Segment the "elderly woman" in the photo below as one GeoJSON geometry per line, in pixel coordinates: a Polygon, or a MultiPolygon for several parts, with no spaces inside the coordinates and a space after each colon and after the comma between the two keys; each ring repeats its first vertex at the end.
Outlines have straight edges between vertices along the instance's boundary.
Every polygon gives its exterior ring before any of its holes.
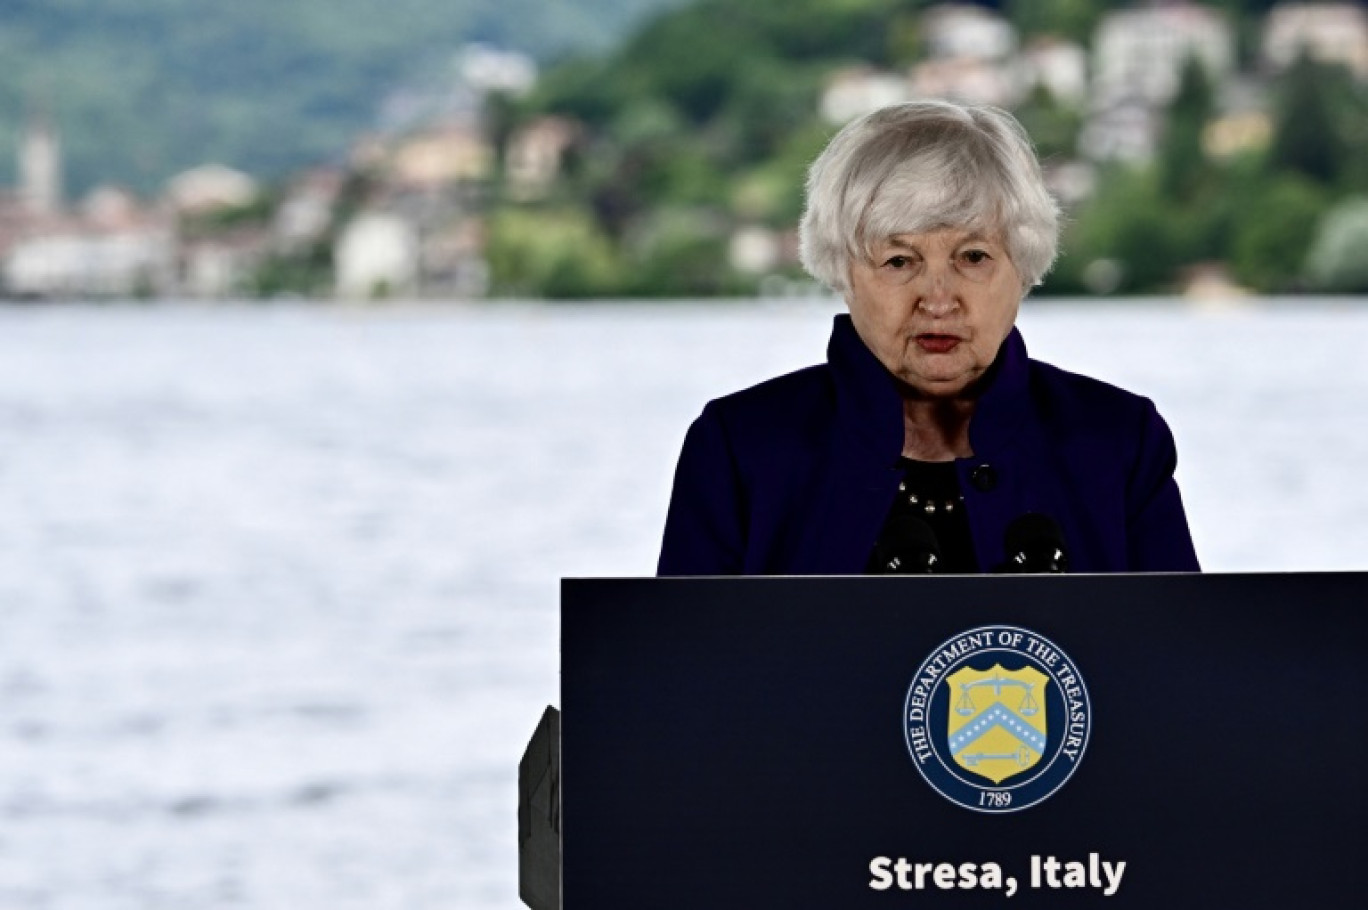
{"type": "Polygon", "coordinates": [[[1046,542],[1043,568],[1090,572],[1198,570],[1174,473],[1176,454],[1171,434],[1150,400],[1029,358],[1015,322],[1022,296],[1047,272],[1057,252],[1058,215],[1027,137],[1011,115],[991,107],[918,102],[888,107],[849,124],[835,137],[810,169],[801,235],[803,264],[813,276],[842,294],[850,314],[837,316],[824,363],[708,403],[689,431],[680,457],[658,568],[660,575],[827,574],[898,571],[990,572],[1029,562],[1032,543],[1046,542]]]}

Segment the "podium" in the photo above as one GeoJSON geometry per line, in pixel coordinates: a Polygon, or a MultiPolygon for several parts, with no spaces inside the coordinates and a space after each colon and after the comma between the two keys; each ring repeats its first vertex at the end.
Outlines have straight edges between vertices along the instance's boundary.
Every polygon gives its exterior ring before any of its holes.
{"type": "Polygon", "coordinates": [[[1362,908],[1368,807],[1368,574],[1031,576],[565,580],[562,589],[561,777],[562,898],[564,910],[901,907],[1362,908]]]}

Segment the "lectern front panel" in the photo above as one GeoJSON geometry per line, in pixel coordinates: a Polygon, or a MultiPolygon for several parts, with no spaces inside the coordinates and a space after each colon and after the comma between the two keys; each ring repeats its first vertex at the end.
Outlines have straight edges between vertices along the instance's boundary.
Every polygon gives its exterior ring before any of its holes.
{"type": "Polygon", "coordinates": [[[563,897],[565,910],[896,907],[1361,908],[1365,903],[1368,736],[1368,576],[1353,574],[566,580],[562,592],[562,762],[563,897]]]}

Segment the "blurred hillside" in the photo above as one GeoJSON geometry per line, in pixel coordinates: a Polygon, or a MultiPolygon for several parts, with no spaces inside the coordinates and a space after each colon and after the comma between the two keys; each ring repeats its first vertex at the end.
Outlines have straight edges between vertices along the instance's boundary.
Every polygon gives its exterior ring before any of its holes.
{"type": "Polygon", "coordinates": [[[839,126],[867,110],[902,100],[943,97],[1007,107],[1022,121],[1038,147],[1052,191],[1066,206],[1062,259],[1043,290],[1058,293],[1368,291],[1368,271],[1352,254],[1368,240],[1368,17],[1362,3],[1214,2],[1123,2],[1119,0],[1007,0],[1001,3],[921,3],[908,0],[750,0],[702,0],[652,19],[614,54],[551,69],[513,118],[522,123],[565,117],[581,137],[554,187],[538,200],[516,199],[493,216],[488,253],[494,289],[508,293],[691,295],[781,288],[798,278],[795,233],[805,168],[839,126]]]}
{"type": "Polygon", "coordinates": [[[77,195],[98,182],[117,182],[147,192],[177,171],[205,161],[219,161],[261,176],[278,177],[291,168],[338,157],[357,133],[371,126],[386,104],[410,87],[427,87],[447,80],[452,54],[465,42],[482,41],[548,61],[572,51],[605,51],[646,14],[674,4],[675,0],[267,0],[209,3],[202,0],[5,0],[0,6],[0,57],[5,69],[0,99],[0,183],[9,183],[12,157],[27,110],[48,111],[62,131],[67,188],[77,195]]]}
{"type": "MultiPolygon", "coordinates": [[[[398,0],[382,14],[356,0],[297,0],[278,9],[247,0],[231,15],[191,16],[187,0],[140,0],[171,15],[82,13],[102,27],[68,28],[63,52],[29,67],[47,74],[50,117],[26,117],[13,193],[0,186],[0,295],[19,297],[650,297],[813,293],[798,263],[796,230],[806,169],[831,135],[851,119],[890,103],[931,97],[997,105],[1012,110],[1036,142],[1048,184],[1066,212],[1061,258],[1042,293],[1368,293],[1368,6],[1350,2],[1044,0],[938,4],[921,0],[703,0],[622,0],[539,6],[528,0],[441,14],[430,0],[398,0]],[[612,44],[588,22],[596,10],[606,22],[642,18],[612,44]],[[219,160],[241,170],[197,166],[169,178],[168,168],[219,160]],[[116,187],[133,173],[143,176],[136,195],[116,187]],[[561,57],[538,66],[519,47],[561,57]]],[[[34,6],[27,22],[70,22],[34,6]]]]}

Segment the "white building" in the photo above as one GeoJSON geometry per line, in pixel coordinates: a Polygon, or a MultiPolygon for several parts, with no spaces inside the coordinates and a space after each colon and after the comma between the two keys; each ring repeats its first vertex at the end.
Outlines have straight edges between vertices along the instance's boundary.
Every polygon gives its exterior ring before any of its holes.
{"type": "Polygon", "coordinates": [[[944,98],[965,102],[1011,106],[1022,100],[1026,91],[1016,54],[1017,36],[1014,28],[1001,16],[980,6],[964,4],[944,4],[927,8],[920,23],[928,58],[913,66],[909,74],[908,91],[912,98],[944,98]]]}
{"type": "Polygon", "coordinates": [[[763,274],[774,270],[781,262],[783,254],[783,245],[781,236],[771,229],[756,225],[740,226],[731,236],[728,247],[728,256],[731,266],[737,271],[749,274],[763,274]]]}
{"type": "Polygon", "coordinates": [[[266,251],[266,239],[262,230],[246,229],[183,241],[179,254],[180,268],[177,292],[186,297],[197,299],[222,299],[242,296],[251,292],[248,282],[255,271],[260,267],[266,251]]]}
{"type": "Polygon", "coordinates": [[[146,219],[148,214],[143,209],[137,197],[130,191],[122,187],[110,184],[103,184],[91,190],[80,203],[78,210],[81,218],[90,225],[107,229],[116,229],[130,227],[146,219]]]}
{"type": "Polygon", "coordinates": [[[165,225],[148,222],[113,230],[104,230],[81,224],[53,224],[18,239],[11,245],[3,264],[3,281],[6,292],[13,295],[55,298],[123,297],[140,296],[160,291],[168,285],[173,268],[173,242],[170,229],[165,225]]]}
{"type": "Polygon", "coordinates": [[[60,140],[51,122],[43,117],[34,117],[29,123],[22,136],[19,152],[19,193],[22,205],[29,215],[42,217],[56,215],[62,208],[62,161],[60,140]]]}
{"type": "Polygon", "coordinates": [[[841,125],[886,106],[907,101],[912,97],[908,79],[900,75],[863,66],[843,69],[833,74],[822,94],[819,103],[819,114],[828,124],[841,125]]]}
{"type": "Polygon", "coordinates": [[[1138,164],[1153,159],[1164,123],[1162,113],[1178,91],[1184,69],[1192,59],[1201,63],[1213,83],[1224,84],[1235,68],[1235,42],[1232,28],[1223,15],[1209,8],[1188,3],[1177,3],[1108,13],[1099,23],[1093,45],[1093,89],[1088,117],[1080,137],[1079,150],[1092,160],[1119,160],[1138,164]]]}
{"type": "Polygon", "coordinates": [[[276,249],[288,253],[297,251],[321,238],[330,226],[344,178],[339,170],[320,168],[302,174],[292,182],[276,211],[271,224],[272,243],[276,249]]]}
{"type": "Polygon", "coordinates": [[[932,59],[912,67],[908,84],[912,97],[922,99],[945,99],[974,104],[988,104],[1003,107],[1012,107],[1023,99],[1025,86],[1015,66],[972,58],[932,59]]]}
{"type": "Polygon", "coordinates": [[[379,212],[366,212],[358,215],[344,227],[333,250],[338,296],[349,299],[371,299],[384,296],[410,294],[417,288],[420,263],[420,240],[416,228],[408,221],[398,216],[379,212]]]}
{"type": "Polygon", "coordinates": [[[1368,13],[1362,6],[1346,3],[1279,4],[1270,11],[1265,24],[1263,39],[1263,58],[1274,71],[1286,68],[1303,53],[1320,62],[1344,64],[1358,79],[1368,79],[1368,13]]]}
{"type": "Polygon", "coordinates": [[[499,92],[522,96],[533,88],[537,79],[537,68],[535,62],[525,54],[503,50],[487,44],[473,43],[464,47],[458,54],[457,65],[460,78],[464,84],[480,93],[499,92]]]}
{"type": "Polygon", "coordinates": [[[545,116],[533,120],[510,138],[505,155],[505,175],[510,195],[515,199],[524,201],[542,198],[547,194],[560,174],[564,156],[580,136],[580,128],[575,122],[563,117],[545,116]]]}
{"type": "Polygon", "coordinates": [[[1029,43],[1021,53],[1023,75],[1032,87],[1041,86],[1058,102],[1075,107],[1082,106],[1088,95],[1087,53],[1083,47],[1076,43],[1055,38],[1040,38],[1029,43]]]}
{"type": "Polygon", "coordinates": [[[431,190],[464,181],[480,181],[492,174],[494,163],[494,150],[483,131],[475,125],[461,122],[448,122],[434,125],[398,141],[389,156],[387,169],[390,182],[408,189],[431,190]]]}
{"type": "Polygon", "coordinates": [[[1112,12],[1103,17],[1098,26],[1093,43],[1094,100],[1099,107],[1106,108],[1121,99],[1137,99],[1152,106],[1165,107],[1176,94],[1184,67],[1191,57],[1200,60],[1213,81],[1220,81],[1233,70],[1235,63],[1235,42],[1232,28],[1223,16],[1210,8],[1184,3],[1112,12]]]}
{"type": "Polygon", "coordinates": [[[948,59],[1005,60],[1015,52],[1017,44],[1016,31],[1006,19],[981,6],[966,4],[942,4],[930,7],[923,14],[920,24],[927,53],[931,58],[948,59]]]}
{"type": "Polygon", "coordinates": [[[233,208],[245,205],[254,200],[258,193],[257,184],[249,175],[228,167],[216,164],[207,164],[179,173],[168,182],[166,194],[174,209],[182,213],[200,213],[222,208],[233,208]]]}
{"type": "Polygon", "coordinates": [[[1096,161],[1114,160],[1134,164],[1142,164],[1152,159],[1156,151],[1162,127],[1162,111],[1137,99],[1121,99],[1105,109],[1092,112],[1079,135],[1079,152],[1087,158],[1096,161]]]}

